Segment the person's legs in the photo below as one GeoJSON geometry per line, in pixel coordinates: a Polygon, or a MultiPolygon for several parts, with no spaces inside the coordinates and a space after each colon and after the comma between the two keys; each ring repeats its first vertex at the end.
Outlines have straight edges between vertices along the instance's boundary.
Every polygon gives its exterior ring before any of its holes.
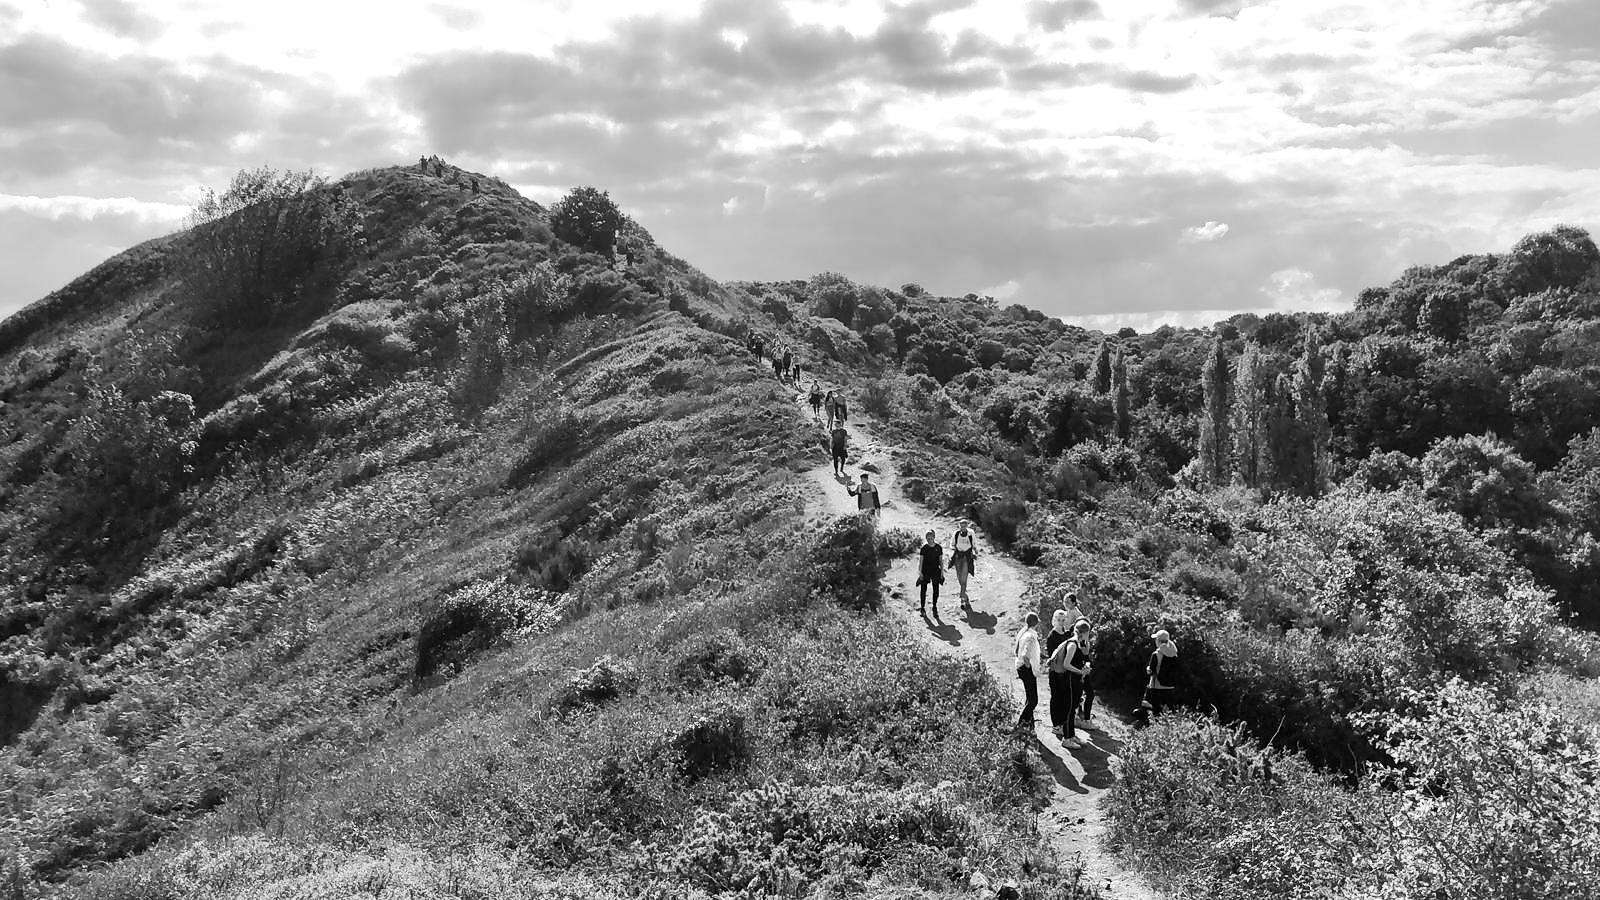
{"type": "Polygon", "coordinates": [[[934,617],[938,618],[938,611],[937,607],[939,598],[940,586],[940,582],[937,578],[929,579],[932,585],[932,608],[934,617]]]}
{"type": "Polygon", "coordinates": [[[1092,674],[1083,678],[1082,693],[1082,713],[1083,717],[1087,722],[1091,717],[1094,695],[1094,678],[1092,674]]]}
{"type": "Polygon", "coordinates": [[[1018,678],[1023,683],[1024,697],[1024,703],[1017,724],[1019,729],[1025,727],[1031,729],[1034,724],[1034,713],[1036,708],[1038,694],[1037,677],[1030,666],[1020,666],[1017,670],[1018,678]]]}
{"type": "Polygon", "coordinates": [[[962,601],[967,601],[969,598],[967,586],[967,582],[969,575],[969,565],[965,556],[957,558],[955,566],[956,575],[958,580],[960,597],[962,601]]]}
{"type": "Polygon", "coordinates": [[[1064,734],[1066,740],[1075,739],[1076,714],[1081,692],[1081,678],[1069,673],[1065,678],[1067,689],[1064,734]]]}
{"type": "Polygon", "coordinates": [[[1068,691],[1063,673],[1051,671],[1047,675],[1049,689],[1051,694],[1048,707],[1052,728],[1059,731],[1066,723],[1065,709],[1068,691]]]}
{"type": "Polygon", "coordinates": [[[928,585],[926,580],[919,579],[918,585],[919,589],[919,606],[925,614],[926,608],[928,585]]]}

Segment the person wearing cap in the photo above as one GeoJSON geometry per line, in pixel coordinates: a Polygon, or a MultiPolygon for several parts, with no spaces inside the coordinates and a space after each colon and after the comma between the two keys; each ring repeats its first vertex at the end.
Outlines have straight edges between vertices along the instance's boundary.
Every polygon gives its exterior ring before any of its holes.
{"type": "Polygon", "coordinates": [[[1147,665],[1148,680],[1143,705],[1153,714],[1158,714],[1171,704],[1175,689],[1178,664],[1178,648],[1166,629],[1159,629],[1151,636],[1156,645],[1147,665]]]}
{"type": "Polygon", "coordinates": [[[975,537],[970,528],[970,522],[965,519],[960,519],[952,543],[952,554],[949,567],[955,570],[958,583],[960,598],[963,608],[970,609],[970,600],[967,587],[968,579],[974,570],[975,552],[975,537]]]}
{"type": "Polygon", "coordinates": [[[847,490],[850,495],[857,497],[859,512],[871,515],[876,518],[880,508],[880,504],[877,486],[870,482],[868,473],[862,472],[860,476],[860,483],[856,486],[847,486],[847,490]]]}
{"type": "Polygon", "coordinates": [[[1015,637],[1014,646],[1017,675],[1024,688],[1024,704],[1017,723],[1017,730],[1031,732],[1034,726],[1034,717],[1038,696],[1038,675],[1041,665],[1041,654],[1037,628],[1040,619],[1036,612],[1029,612],[1026,617],[1025,626],[1015,637]]]}

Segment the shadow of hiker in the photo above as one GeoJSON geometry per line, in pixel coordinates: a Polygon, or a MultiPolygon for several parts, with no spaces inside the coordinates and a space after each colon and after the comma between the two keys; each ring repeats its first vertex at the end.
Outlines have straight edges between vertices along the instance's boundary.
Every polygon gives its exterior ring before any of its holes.
{"type": "Polygon", "coordinates": [[[1051,745],[1036,735],[1035,738],[1037,742],[1040,757],[1053,779],[1061,786],[1076,793],[1087,794],[1089,790],[1079,783],[1064,759],[1051,745]]]}
{"type": "Polygon", "coordinates": [[[990,613],[984,612],[968,606],[964,612],[964,620],[969,627],[982,630],[988,634],[994,634],[996,625],[998,620],[996,616],[990,613]]]}
{"type": "Polygon", "coordinates": [[[936,618],[930,619],[925,612],[922,617],[929,629],[936,637],[954,647],[960,646],[962,635],[959,629],[936,618]]]}
{"type": "Polygon", "coordinates": [[[1081,742],[1075,757],[1084,768],[1083,784],[1096,789],[1107,789],[1116,781],[1110,765],[1111,751],[1100,741],[1108,736],[1100,735],[1099,738],[1081,742]]]}

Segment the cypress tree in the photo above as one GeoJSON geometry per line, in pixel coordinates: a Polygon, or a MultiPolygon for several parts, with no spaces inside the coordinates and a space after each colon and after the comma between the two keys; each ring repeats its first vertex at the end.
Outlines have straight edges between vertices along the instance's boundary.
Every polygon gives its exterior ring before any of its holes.
{"type": "Polygon", "coordinates": [[[1202,376],[1203,410],[1200,423],[1198,457],[1201,477],[1205,483],[1216,485],[1224,482],[1231,453],[1231,439],[1228,414],[1230,405],[1229,374],[1230,367],[1223,341],[1218,337],[1214,341],[1204,364],[1202,376]]]}
{"type": "Polygon", "coordinates": [[[1099,346],[1093,367],[1093,381],[1092,385],[1096,393],[1105,394],[1110,392],[1113,378],[1111,353],[1109,339],[1103,339],[1099,346]]]}

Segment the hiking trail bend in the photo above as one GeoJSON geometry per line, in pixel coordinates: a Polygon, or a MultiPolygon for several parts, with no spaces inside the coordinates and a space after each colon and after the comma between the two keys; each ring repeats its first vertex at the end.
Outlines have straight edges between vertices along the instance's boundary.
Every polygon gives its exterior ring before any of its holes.
{"type": "MultiPolygon", "coordinates": [[[[1040,674],[1033,750],[1051,775],[1049,803],[1039,819],[1039,830],[1064,863],[1082,865],[1087,880],[1108,900],[1159,900],[1163,897],[1126,868],[1102,845],[1107,829],[1100,799],[1115,780],[1113,764],[1132,727],[1118,712],[1101,705],[1094,710],[1094,730],[1078,727],[1079,748],[1067,749],[1049,728],[1049,680],[1040,674]]],[[[974,525],[977,555],[975,571],[969,580],[970,610],[962,610],[955,573],[948,571],[941,591],[939,618],[918,611],[918,557],[894,559],[885,578],[886,610],[926,644],[942,652],[980,660],[1020,710],[1023,691],[1015,671],[1013,641],[1036,603],[1025,598],[1030,577],[1025,566],[997,550],[974,525]]],[[[944,541],[955,528],[954,518],[937,516],[897,493],[896,448],[879,442],[858,423],[846,422],[850,446],[845,478],[834,475],[830,460],[805,473],[814,488],[807,504],[808,514],[830,517],[857,513],[857,500],[846,491],[867,470],[880,492],[880,528],[906,528],[919,537],[931,529],[944,541]]],[[[805,391],[797,399],[805,416],[812,414],[805,391]]],[[[825,435],[826,414],[818,427],[825,435]]]]}

